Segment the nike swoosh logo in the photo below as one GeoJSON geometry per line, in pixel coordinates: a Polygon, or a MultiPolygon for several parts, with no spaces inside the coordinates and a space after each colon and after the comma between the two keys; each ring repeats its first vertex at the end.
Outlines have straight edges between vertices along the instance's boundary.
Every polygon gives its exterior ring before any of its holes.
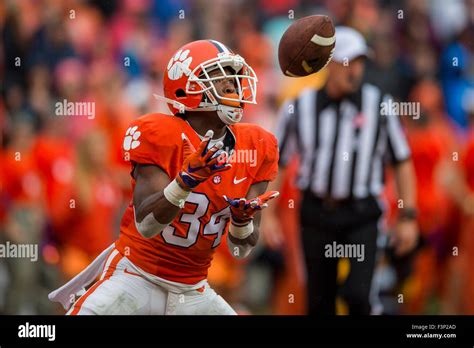
{"type": "Polygon", "coordinates": [[[235,176],[233,182],[235,185],[240,183],[247,179],[247,177],[241,178],[243,179],[238,179],[238,181],[236,177],[235,176]]]}
{"type": "Polygon", "coordinates": [[[193,167],[195,168],[191,167],[188,163],[188,172],[192,173],[197,171],[205,167],[202,166],[200,167],[193,167]]]}

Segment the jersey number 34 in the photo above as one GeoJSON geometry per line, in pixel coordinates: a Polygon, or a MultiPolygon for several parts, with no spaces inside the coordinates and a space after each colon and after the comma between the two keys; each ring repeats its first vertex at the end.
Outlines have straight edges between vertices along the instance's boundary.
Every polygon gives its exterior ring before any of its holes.
{"type": "Polygon", "coordinates": [[[230,208],[229,206],[213,214],[210,218],[208,222],[203,225],[201,221],[208,211],[210,202],[208,197],[202,193],[191,192],[186,200],[186,204],[190,204],[195,205],[195,209],[193,213],[183,213],[179,219],[179,223],[187,226],[186,238],[175,234],[176,228],[172,225],[167,226],[162,232],[162,236],[166,243],[182,247],[188,248],[194,245],[198,240],[200,230],[203,229],[202,234],[205,235],[216,235],[212,248],[216,247],[220,244],[223,233],[228,220],[230,219],[230,208]]]}

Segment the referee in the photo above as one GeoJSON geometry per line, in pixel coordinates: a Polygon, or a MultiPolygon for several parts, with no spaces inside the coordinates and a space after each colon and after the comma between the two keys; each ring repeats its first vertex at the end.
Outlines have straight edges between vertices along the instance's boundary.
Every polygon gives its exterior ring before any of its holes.
{"type": "MultiPolygon", "coordinates": [[[[394,168],[400,207],[397,226],[392,236],[392,243],[397,255],[404,255],[413,249],[417,241],[418,234],[415,205],[415,180],[409,149],[397,115],[390,113],[383,115],[381,105],[391,99],[378,88],[362,81],[368,48],[362,35],[350,27],[337,27],[336,32],[336,45],[332,60],[328,66],[329,76],[326,84],[322,90],[306,89],[294,100],[287,101],[282,107],[276,133],[280,149],[280,175],[271,189],[277,189],[284,174],[286,165],[293,156],[298,155],[300,160],[297,184],[302,193],[300,213],[301,234],[307,274],[308,313],[320,315],[334,315],[336,297],[338,293],[337,280],[338,260],[341,256],[350,260],[350,272],[345,282],[342,295],[348,306],[350,314],[370,314],[369,295],[376,257],[376,242],[378,234],[378,222],[383,212],[377,200],[384,187],[384,165],[389,164],[394,168]]],[[[273,205],[266,217],[268,222],[264,231],[278,234],[277,205],[273,205]]]]}

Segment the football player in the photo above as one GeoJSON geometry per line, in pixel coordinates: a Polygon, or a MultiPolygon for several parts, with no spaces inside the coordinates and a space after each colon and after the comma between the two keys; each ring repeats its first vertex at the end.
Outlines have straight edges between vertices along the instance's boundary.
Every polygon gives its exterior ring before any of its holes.
{"type": "Polygon", "coordinates": [[[162,114],[148,114],[137,119],[126,132],[124,143],[124,156],[131,164],[133,200],[126,210],[121,221],[119,239],[87,269],[70,282],[50,295],[50,299],[62,302],[66,308],[65,295],[74,293],[98,273],[98,269],[103,265],[100,279],[79,298],[68,311],[70,315],[93,314],[236,314],[229,304],[209,287],[206,278],[214,252],[226,233],[227,243],[232,255],[238,258],[246,257],[257,242],[259,234],[260,211],[267,206],[267,202],[278,195],[277,191],[266,192],[268,182],[276,178],[278,157],[277,141],[273,135],[256,125],[240,123],[245,104],[256,104],[257,78],[253,70],[244,60],[221,43],[213,40],[199,40],[185,45],[171,58],[164,73],[164,97],[159,97],[168,103],[174,116],[162,114]],[[250,152],[256,155],[255,161],[248,161],[250,152]]]}

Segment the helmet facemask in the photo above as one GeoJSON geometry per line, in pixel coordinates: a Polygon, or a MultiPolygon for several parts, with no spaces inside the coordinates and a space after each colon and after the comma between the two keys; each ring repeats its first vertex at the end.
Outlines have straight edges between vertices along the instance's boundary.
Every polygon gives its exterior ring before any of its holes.
{"type": "Polygon", "coordinates": [[[245,61],[241,56],[227,53],[221,53],[218,57],[207,61],[199,65],[190,73],[185,92],[188,94],[202,94],[205,96],[199,106],[191,111],[217,111],[219,117],[226,125],[238,123],[241,119],[243,114],[243,108],[245,104],[256,104],[257,81],[258,80],[254,71],[245,61]],[[217,89],[214,82],[221,79],[234,79],[235,83],[236,93],[222,95],[217,89]],[[230,68],[235,72],[232,74],[225,70],[226,66],[230,68]],[[215,71],[219,74],[208,74],[215,71]]]}

